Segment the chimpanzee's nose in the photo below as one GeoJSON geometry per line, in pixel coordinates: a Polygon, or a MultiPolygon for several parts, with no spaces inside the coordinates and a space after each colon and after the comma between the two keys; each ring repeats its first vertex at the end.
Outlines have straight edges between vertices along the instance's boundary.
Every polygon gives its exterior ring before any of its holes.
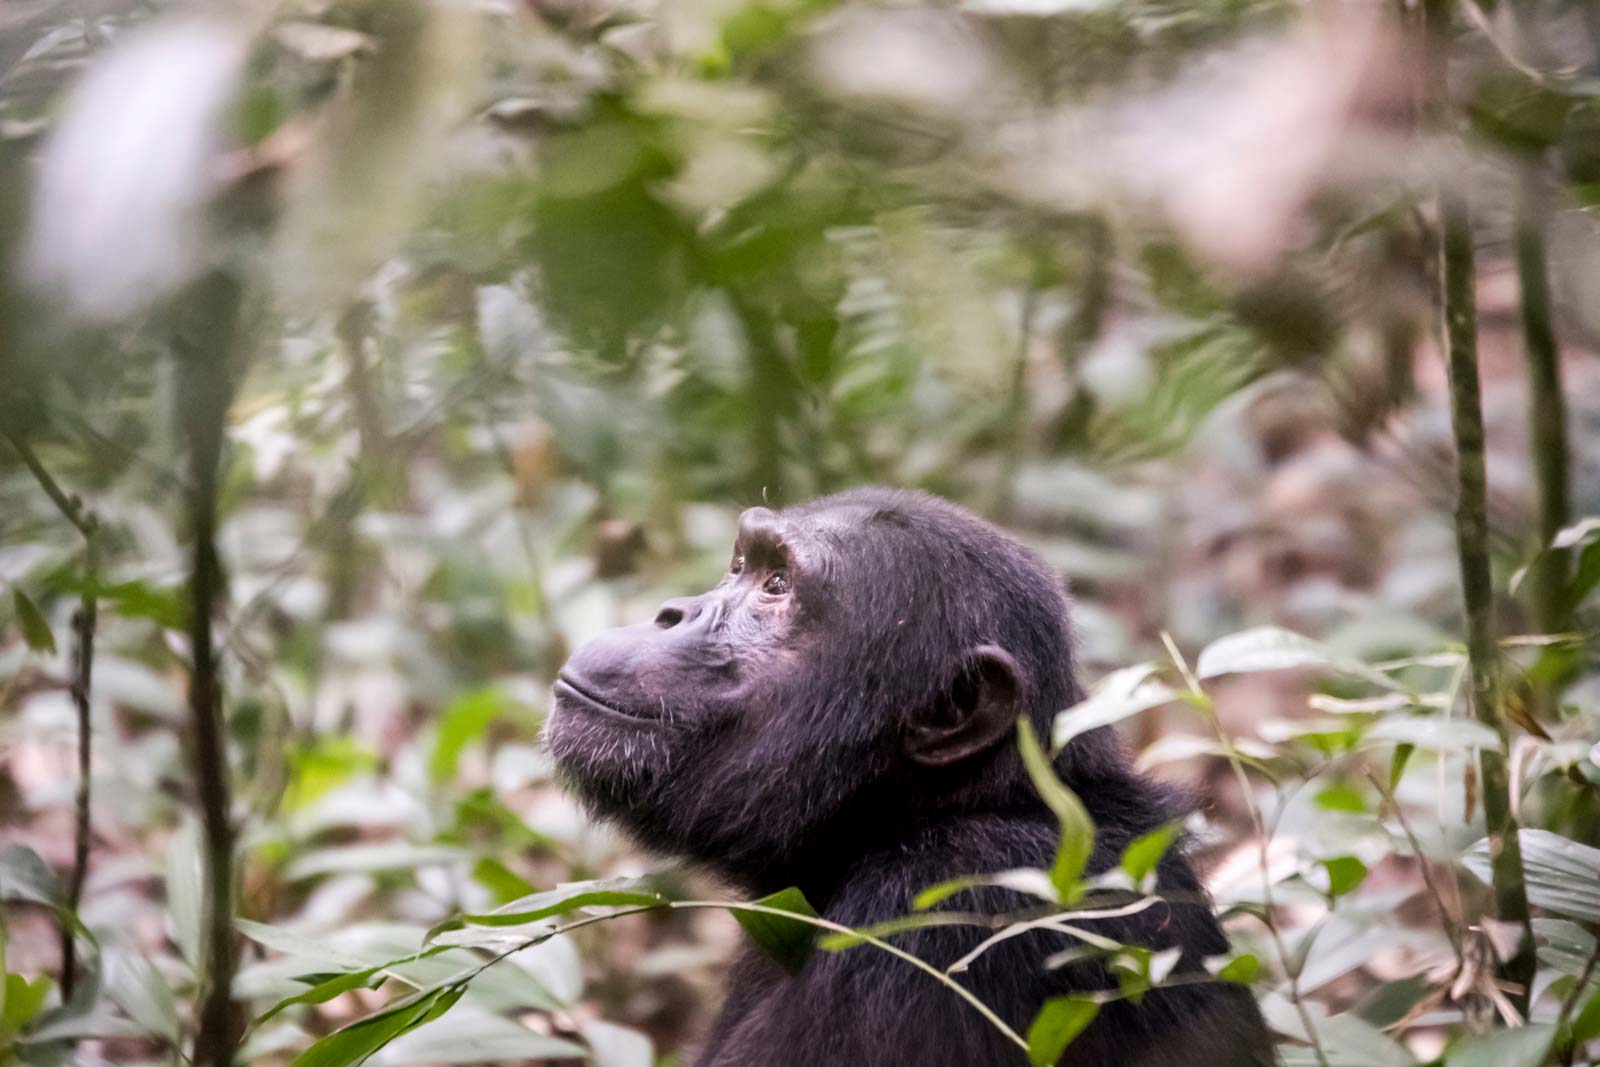
{"type": "Polygon", "coordinates": [[[663,604],[654,620],[656,625],[664,629],[670,629],[681,624],[694,621],[704,611],[704,597],[680,597],[668,600],[663,604]]]}

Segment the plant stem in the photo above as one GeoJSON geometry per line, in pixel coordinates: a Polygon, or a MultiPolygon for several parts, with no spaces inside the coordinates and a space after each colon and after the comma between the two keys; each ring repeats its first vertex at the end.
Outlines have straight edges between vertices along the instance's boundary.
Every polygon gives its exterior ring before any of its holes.
{"type": "Polygon", "coordinates": [[[213,634],[213,616],[221,599],[224,581],[216,544],[219,475],[225,424],[234,384],[231,366],[243,296],[240,281],[220,270],[198,284],[190,295],[193,307],[175,341],[182,385],[180,420],[187,444],[190,472],[188,519],[194,543],[190,580],[189,631],[192,658],[189,697],[193,726],[193,752],[206,849],[206,961],[193,1062],[199,1067],[232,1067],[237,1034],[232,1016],[231,987],[235,962],[232,925],[234,835],[218,662],[213,634]]]}
{"type": "MultiPolygon", "coordinates": [[[[1549,634],[1566,630],[1568,618],[1567,590],[1568,552],[1551,545],[1556,535],[1570,520],[1569,457],[1558,347],[1552,325],[1550,283],[1536,176],[1530,172],[1522,176],[1516,220],[1516,255],[1524,345],[1528,369],[1529,424],[1538,498],[1539,551],[1529,575],[1535,625],[1540,633],[1549,634]]],[[[1542,710],[1549,711],[1550,694],[1546,685],[1541,694],[1542,710]]]]}
{"type": "MultiPolygon", "coordinates": [[[[1600,937],[1597,937],[1595,945],[1574,985],[1563,999],[1556,1021],[1558,1035],[1565,1030],[1582,997],[1586,993],[1600,961],[1600,937]]],[[[1563,1039],[1558,1036],[1558,1040],[1563,1040],[1560,1060],[1564,1067],[1571,1067],[1576,1050],[1575,1043],[1568,1037],[1563,1039]]]]}
{"type": "MultiPolygon", "coordinates": [[[[64,904],[75,919],[88,873],[91,826],[92,725],[90,700],[97,611],[97,519],[77,498],[63,491],[24,439],[6,430],[3,434],[63,516],[81,533],[85,543],[84,583],[79,606],[73,617],[74,645],[72,696],[76,712],[78,777],[75,794],[74,859],[64,904]]],[[[60,932],[62,1002],[70,1002],[76,985],[76,935],[72,921],[63,921],[60,932]]]]}
{"type": "Polygon", "coordinates": [[[1197,705],[1209,722],[1224,749],[1238,784],[1251,826],[1259,844],[1257,853],[1262,893],[1261,920],[1266,928],[1287,978],[1288,997],[1295,1009],[1319,1067],[1330,1067],[1327,1055],[1299,985],[1299,968],[1294,964],[1277,924],[1271,875],[1269,850],[1276,828],[1269,832],[1254,797],[1248,775],[1235,747],[1226,734],[1215,706],[1169,633],[1163,631],[1161,637],[1166,650],[1178,668],[1197,705]]]}
{"type": "Polygon", "coordinates": [[[1444,187],[1440,193],[1442,310],[1457,461],[1458,494],[1455,523],[1466,620],[1473,709],[1477,719],[1497,733],[1499,745],[1479,749],[1479,769],[1485,820],[1489,838],[1496,918],[1522,928],[1517,953],[1496,968],[1501,979],[1516,986],[1511,1002],[1526,1016],[1536,963],[1520,847],[1511,800],[1507,767],[1508,733],[1501,711],[1500,657],[1493,626],[1493,590],[1488,541],[1486,454],[1476,340],[1475,275],[1470,211],[1464,193],[1444,187]]]}
{"type": "Polygon", "coordinates": [[[1466,968],[1463,939],[1457,923],[1446,904],[1432,870],[1432,865],[1425,854],[1398,801],[1377,773],[1369,771],[1367,777],[1382,798],[1392,811],[1419,864],[1419,869],[1425,886],[1439,914],[1442,928],[1450,944],[1457,966],[1454,978],[1466,968]]]}

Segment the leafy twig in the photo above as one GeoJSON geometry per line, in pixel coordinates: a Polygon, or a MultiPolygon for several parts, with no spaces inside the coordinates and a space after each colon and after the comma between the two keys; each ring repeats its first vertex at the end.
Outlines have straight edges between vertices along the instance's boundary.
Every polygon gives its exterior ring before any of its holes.
{"type": "Polygon", "coordinates": [[[1299,975],[1277,925],[1269,859],[1269,849],[1271,838],[1256,802],[1244,764],[1222,726],[1213,703],[1169,634],[1163,631],[1162,640],[1170,657],[1177,666],[1197,705],[1210,723],[1227,755],[1229,763],[1237,780],[1250,823],[1259,843],[1258,856],[1262,894],[1261,920],[1267,929],[1287,978],[1289,998],[1296,1010],[1319,1067],[1329,1067],[1329,1061],[1299,987],[1299,975]]]}
{"type": "Polygon", "coordinates": [[[89,859],[92,753],[91,707],[90,702],[97,609],[97,519],[78,498],[63,491],[25,440],[10,431],[4,431],[5,437],[63,516],[81,533],[85,543],[84,583],[79,606],[72,620],[74,636],[72,695],[77,719],[77,781],[75,794],[74,859],[64,903],[71,919],[62,922],[60,934],[61,966],[61,989],[63,1001],[70,1001],[76,984],[76,937],[74,922],[86,880],[89,859]]]}

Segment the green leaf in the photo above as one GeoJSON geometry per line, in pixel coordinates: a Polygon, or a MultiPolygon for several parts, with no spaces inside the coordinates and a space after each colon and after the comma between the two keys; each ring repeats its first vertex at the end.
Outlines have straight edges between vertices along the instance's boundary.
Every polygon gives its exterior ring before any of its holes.
{"type": "Polygon", "coordinates": [[[1031,1064],[1035,1067],[1053,1067],[1065,1053],[1072,1041],[1082,1033],[1098,1014],[1099,1006],[1095,1001],[1078,999],[1071,997],[1055,997],[1047,1000],[1030,1026],[1027,1035],[1028,1051],[1031,1064]]]}
{"type": "Polygon", "coordinates": [[[1368,811],[1365,793],[1350,784],[1335,784],[1320,790],[1315,796],[1316,805],[1324,810],[1357,814],[1364,814],[1368,811]]]}
{"type": "Polygon", "coordinates": [[[31,981],[20,974],[7,973],[3,976],[5,985],[3,1007],[0,1011],[0,1043],[9,1035],[18,1035],[43,1009],[53,983],[49,977],[41,975],[31,981]]]}
{"type": "MultiPolygon", "coordinates": [[[[335,997],[359,988],[374,989],[380,987],[387,978],[384,967],[372,967],[363,970],[345,973],[326,978],[319,976],[307,976],[319,980],[309,989],[281,1000],[266,1012],[256,1019],[255,1025],[259,1026],[288,1008],[296,1005],[325,1003],[335,997]]],[[[440,946],[441,952],[449,946],[440,946]]]]}
{"type": "Polygon", "coordinates": [[[1064,903],[1076,898],[1080,880],[1094,847],[1094,826],[1082,804],[1073,792],[1059,780],[1054,771],[1051,761],[1042,748],[1027,718],[1018,719],[1019,744],[1024,765],[1042,799],[1056,815],[1061,825],[1062,837],[1051,872],[1051,879],[1064,903]]]}
{"type": "Polygon", "coordinates": [[[1556,1035],[1556,1026],[1549,1024],[1530,1024],[1470,1038],[1453,1047],[1445,1058],[1445,1067],[1537,1067],[1542,1062],[1556,1035]]]}
{"type": "Polygon", "coordinates": [[[644,883],[636,879],[616,879],[605,881],[590,881],[571,884],[518,899],[489,913],[462,916],[466,923],[485,926],[506,926],[519,925],[568,914],[574,911],[597,906],[628,907],[664,906],[669,902],[660,894],[643,888],[644,883]]]}
{"type": "Polygon", "coordinates": [[[1250,954],[1241,954],[1231,959],[1215,972],[1215,976],[1222,981],[1244,984],[1248,984],[1256,980],[1261,971],[1261,963],[1257,956],[1250,954]]]}
{"type": "Polygon", "coordinates": [[[489,687],[464,694],[451,703],[442,715],[429,765],[430,778],[436,783],[447,782],[454,778],[462,751],[481,736],[506,706],[505,697],[497,688],[489,687]]]}
{"type": "MultiPolygon", "coordinates": [[[[1519,833],[1528,899],[1535,906],[1582,921],[1600,922],[1600,851],[1545,830],[1523,829],[1519,833]]],[[[1485,884],[1492,884],[1488,840],[1484,838],[1472,846],[1462,857],[1462,865],[1485,884]]]]}
{"type": "Polygon", "coordinates": [[[486,857],[479,860],[473,867],[472,878],[495,895],[499,901],[508,902],[533,894],[536,888],[525,879],[509,869],[503,862],[486,857]]]}
{"type": "MultiPolygon", "coordinates": [[[[753,941],[774,960],[791,973],[799,971],[813,949],[817,928],[811,924],[761,912],[733,909],[733,915],[753,941]]],[[[797,887],[789,887],[751,903],[815,919],[818,915],[797,887]]]]}
{"type": "Polygon", "coordinates": [[[1360,678],[1380,688],[1396,690],[1402,687],[1387,675],[1354,659],[1340,655],[1327,646],[1290,631],[1274,627],[1260,627],[1222,637],[1205,648],[1197,659],[1196,672],[1201,679],[1208,679],[1221,675],[1309,667],[1360,678]]]}
{"type": "Polygon", "coordinates": [[[13,586],[14,608],[26,643],[30,649],[36,652],[52,655],[56,654],[56,645],[50,626],[36,605],[19,587],[13,586]]]}
{"type": "Polygon", "coordinates": [[[1124,850],[1120,865],[1129,875],[1136,886],[1142,884],[1147,877],[1154,873],[1160,861],[1166,854],[1179,831],[1180,827],[1178,823],[1170,823],[1135,838],[1124,850]]]}
{"type": "Polygon", "coordinates": [[[57,906],[60,900],[59,884],[53,871],[35,851],[23,845],[9,845],[0,850],[0,900],[21,900],[53,906],[57,906]]]}
{"type": "Polygon", "coordinates": [[[421,991],[320,1039],[293,1060],[290,1067],[357,1067],[394,1039],[443,1015],[458,1001],[465,991],[465,983],[421,991]]]}
{"type": "Polygon", "coordinates": [[[1354,889],[1367,877],[1368,869],[1362,861],[1352,856],[1343,856],[1319,861],[1327,871],[1329,876],[1329,894],[1336,898],[1344,895],[1354,889]]]}
{"type": "Polygon", "coordinates": [[[1148,663],[1113,672],[1096,685],[1087,699],[1055,716],[1052,730],[1052,744],[1058,751],[1073,738],[1090,730],[1115,723],[1139,713],[1177,700],[1177,693],[1169,687],[1151,678],[1157,666],[1148,663]]]}
{"type": "Polygon", "coordinates": [[[1571,1038],[1575,1044],[1581,1045],[1600,1037],[1600,991],[1596,991],[1571,1022],[1571,1038]]]}

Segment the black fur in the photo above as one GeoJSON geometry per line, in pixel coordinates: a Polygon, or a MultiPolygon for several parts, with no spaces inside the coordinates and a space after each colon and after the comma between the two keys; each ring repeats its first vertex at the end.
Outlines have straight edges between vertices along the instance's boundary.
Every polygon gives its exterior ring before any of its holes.
{"type": "MultiPolygon", "coordinates": [[[[1012,734],[949,766],[929,767],[905,756],[905,738],[914,723],[950,707],[968,649],[996,645],[1015,661],[1024,711],[1044,738],[1057,711],[1078,701],[1067,600],[1058,579],[1033,553],[964,510],[924,494],[861,488],[774,514],[758,508],[745,514],[740,543],[747,567],[702,597],[670,601],[654,623],[611,632],[578,652],[565,669],[547,739],[564,773],[598,815],[616,820],[651,850],[692,857],[754,895],[797,884],[826,918],[859,927],[905,915],[916,891],[954,876],[1050,865],[1060,832],[1022,768],[1012,734]],[[780,570],[792,580],[788,593],[769,596],[761,582],[780,570]]],[[[923,972],[871,947],[815,953],[798,974],[785,973],[751,949],[733,968],[726,1004],[700,1061],[702,1067],[974,1067],[1026,1064],[1026,1056],[967,1004],[923,972]]],[[[1208,983],[1154,991],[1141,1000],[1110,1002],[1061,1060],[1070,1067],[1265,1067],[1274,1057],[1254,1000],[1240,987],[1208,983]]],[[[1182,815],[1181,798],[1134,773],[1114,732],[1103,728],[1075,738],[1056,761],[1057,772],[1082,800],[1098,827],[1091,872],[1110,868],[1131,838],[1182,815]]],[[[959,980],[1022,1033],[1047,997],[1117,986],[1099,961],[1046,970],[1044,960],[1074,943],[1064,935],[1042,932],[1012,938],[981,956],[959,980]]],[[[1185,950],[1178,973],[1198,973],[1201,958],[1229,950],[1188,861],[1175,848],[1160,868],[1159,888],[1173,902],[1092,926],[1126,943],[1185,950]]],[[[902,935],[896,944],[942,968],[957,960],[991,931],[951,925],[902,935]]],[[[947,907],[1010,914],[1039,902],[1004,889],[961,894],[947,907]]]]}

